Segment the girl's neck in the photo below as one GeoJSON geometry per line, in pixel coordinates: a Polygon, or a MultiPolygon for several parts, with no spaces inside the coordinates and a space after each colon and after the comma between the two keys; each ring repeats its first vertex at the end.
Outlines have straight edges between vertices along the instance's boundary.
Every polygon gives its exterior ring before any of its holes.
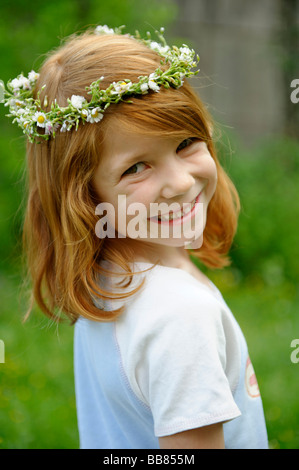
{"type": "MultiPolygon", "coordinates": [[[[188,273],[203,284],[204,284],[212,290],[215,290],[211,286],[211,282],[207,276],[199,270],[191,260],[189,256],[188,251],[184,249],[182,253],[178,250],[177,256],[174,257],[175,253],[172,253],[173,256],[163,258],[157,261],[157,264],[163,266],[173,268],[180,269],[188,273]]],[[[136,261],[148,263],[155,264],[155,261],[149,259],[149,257],[137,257],[136,261]]]]}
{"type": "MultiPolygon", "coordinates": [[[[163,265],[163,266],[179,268],[190,261],[188,249],[187,251],[184,247],[159,246],[161,245],[147,243],[143,241],[137,244],[135,239],[133,243],[134,262],[142,262],[146,263],[163,265]]],[[[127,246],[130,247],[130,240],[126,238],[127,246]]]]}
{"type": "Polygon", "coordinates": [[[128,261],[144,263],[163,266],[173,268],[180,269],[187,272],[202,283],[211,288],[211,281],[201,272],[199,268],[194,265],[189,256],[189,251],[183,247],[168,247],[150,244],[143,241],[137,244],[135,240],[130,243],[130,239],[114,239],[118,242],[115,246],[115,251],[119,251],[123,254],[126,250],[129,257],[128,261]]]}

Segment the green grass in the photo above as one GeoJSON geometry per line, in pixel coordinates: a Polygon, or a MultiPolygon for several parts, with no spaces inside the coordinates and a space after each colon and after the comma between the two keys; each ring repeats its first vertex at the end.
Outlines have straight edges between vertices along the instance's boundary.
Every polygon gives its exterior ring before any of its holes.
{"type": "Polygon", "coordinates": [[[22,309],[18,297],[19,286],[18,279],[13,279],[8,276],[2,276],[0,280],[1,303],[0,338],[5,342],[5,363],[0,363],[0,448],[9,449],[21,449],[78,448],[78,436],[75,404],[73,370],[72,345],[73,328],[66,325],[54,325],[37,313],[33,314],[31,318],[23,325],[21,313],[22,309]]]}

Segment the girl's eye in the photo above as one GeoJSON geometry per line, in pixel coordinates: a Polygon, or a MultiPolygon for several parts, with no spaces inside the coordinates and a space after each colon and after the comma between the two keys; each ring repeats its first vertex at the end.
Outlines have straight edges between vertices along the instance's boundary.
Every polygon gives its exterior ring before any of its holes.
{"type": "Polygon", "coordinates": [[[129,169],[124,172],[122,176],[130,175],[134,175],[139,173],[143,171],[146,167],[145,163],[139,162],[130,167],[129,169]]]}
{"type": "Polygon", "coordinates": [[[179,144],[179,145],[176,150],[177,153],[193,144],[195,142],[199,140],[196,138],[188,138],[184,140],[179,144]]]}

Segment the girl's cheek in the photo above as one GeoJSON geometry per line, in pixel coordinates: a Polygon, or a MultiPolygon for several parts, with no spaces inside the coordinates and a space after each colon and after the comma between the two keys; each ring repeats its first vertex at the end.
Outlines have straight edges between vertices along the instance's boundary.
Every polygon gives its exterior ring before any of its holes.
{"type": "Polygon", "coordinates": [[[214,194],[216,190],[217,184],[217,168],[215,163],[211,156],[208,162],[207,160],[207,164],[204,171],[202,173],[202,177],[206,179],[207,180],[206,193],[206,194],[210,200],[214,194]]]}
{"type": "Polygon", "coordinates": [[[151,185],[143,182],[131,188],[130,187],[128,192],[126,192],[126,196],[127,202],[128,204],[137,202],[142,204],[147,205],[151,202],[154,202],[156,197],[154,188],[152,184],[151,185]]]}
{"type": "Polygon", "coordinates": [[[217,181],[217,169],[216,164],[214,160],[210,155],[207,159],[205,166],[205,170],[206,176],[211,182],[213,182],[217,181]]]}

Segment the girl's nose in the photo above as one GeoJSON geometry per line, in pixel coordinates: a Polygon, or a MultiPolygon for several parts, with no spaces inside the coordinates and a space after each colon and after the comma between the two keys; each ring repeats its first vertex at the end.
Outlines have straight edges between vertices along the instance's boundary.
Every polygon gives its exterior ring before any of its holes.
{"type": "Polygon", "coordinates": [[[175,198],[188,192],[195,183],[195,180],[191,173],[185,168],[183,162],[179,163],[172,163],[165,168],[163,173],[163,177],[161,193],[161,197],[167,199],[175,198]]]}

